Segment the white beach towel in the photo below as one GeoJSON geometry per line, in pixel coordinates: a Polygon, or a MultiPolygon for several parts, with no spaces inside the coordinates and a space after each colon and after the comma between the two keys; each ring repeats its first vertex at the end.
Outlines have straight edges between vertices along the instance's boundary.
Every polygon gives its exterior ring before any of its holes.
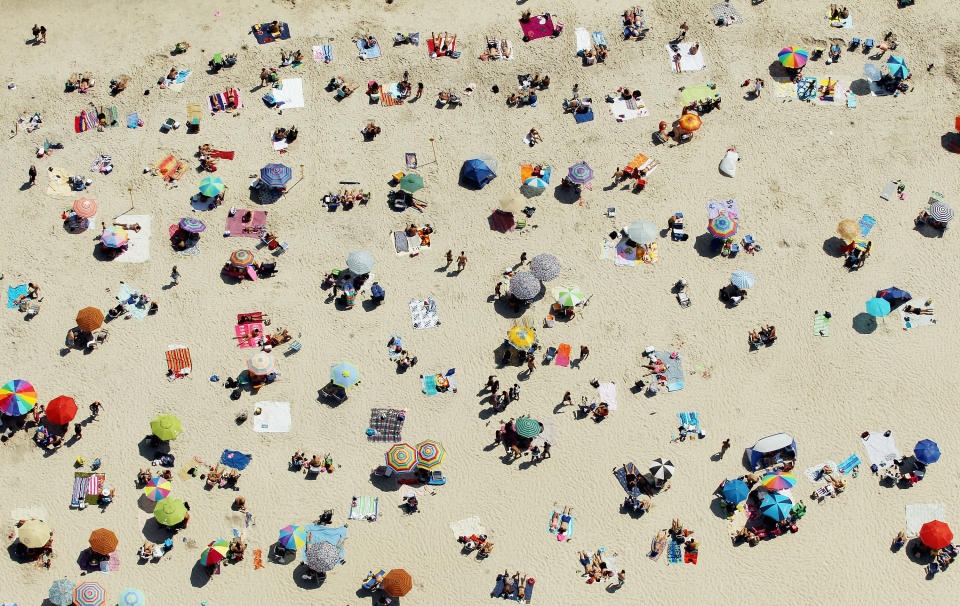
{"type": "Polygon", "coordinates": [[[608,382],[606,383],[600,383],[597,389],[599,401],[607,404],[610,410],[617,410],[617,399],[616,384],[612,382],[608,382]]]}
{"type": "Polygon", "coordinates": [[[273,141],[273,147],[275,151],[285,150],[288,146],[288,142],[284,139],[280,139],[282,140],[277,140],[273,141]]]}
{"type": "MultiPolygon", "coordinates": [[[[683,42],[678,44],[679,52],[681,56],[680,66],[683,72],[704,70],[706,67],[702,45],[695,55],[690,55],[689,51],[692,45],[691,43],[683,42]]],[[[665,47],[667,51],[672,73],[676,73],[676,66],[674,63],[673,58],[676,53],[672,49],[668,43],[665,47]]]]}
{"type": "Polygon", "coordinates": [[[299,108],[303,108],[305,105],[303,89],[303,81],[299,78],[293,79],[285,79],[281,81],[281,88],[272,90],[271,92],[280,110],[299,108]]]}
{"type": "Polygon", "coordinates": [[[253,416],[253,431],[260,433],[266,433],[289,432],[292,426],[290,402],[273,402],[265,401],[259,402],[255,405],[255,412],[253,416]]]}
{"type": "Polygon", "coordinates": [[[869,432],[866,438],[861,438],[871,463],[882,469],[893,464],[893,460],[901,457],[900,451],[897,448],[892,434],[886,437],[883,432],[869,432]]]}
{"type": "Polygon", "coordinates": [[[838,471],[837,463],[831,460],[829,460],[823,463],[809,467],[804,472],[804,474],[811,482],[816,484],[820,481],[825,480],[825,475],[820,474],[824,466],[829,466],[834,474],[838,471]]]}
{"type": "Polygon", "coordinates": [[[450,523],[449,527],[452,531],[455,537],[476,535],[478,536],[488,533],[482,524],[479,517],[475,516],[450,523]]]}
{"type": "Polygon", "coordinates": [[[549,442],[551,444],[551,448],[558,444],[558,438],[554,424],[551,419],[545,419],[541,421],[544,427],[543,431],[531,441],[531,445],[540,447],[542,449],[545,442],[549,442]]]}
{"type": "Polygon", "coordinates": [[[432,297],[422,300],[410,300],[409,305],[414,330],[420,330],[436,326],[439,322],[438,312],[436,303],[432,297]]]}
{"type": "Polygon", "coordinates": [[[498,41],[498,47],[500,50],[500,56],[506,60],[510,61],[515,58],[514,51],[514,47],[511,40],[507,40],[503,41],[498,41]]]}
{"type": "Polygon", "coordinates": [[[592,41],[590,33],[584,28],[576,28],[574,32],[576,41],[576,52],[588,50],[592,48],[592,41]]]}
{"type": "Polygon", "coordinates": [[[773,79],[774,81],[773,87],[777,98],[797,98],[797,90],[796,83],[788,78],[779,77],[773,79]]]}
{"type": "Polygon", "coordinates": [[[120,215],[113,222],[131,225],[137,223],[142,227],[138,233],[132,230],[127,230],[128,238],[128,246],[126,251],[116,257],[116,262],[127,263],[143,263],[150,259],[150,215],[120,215]]]}
{"type": "Polygon", "coordinates": [[[642,99],[628,101],[622,98],[617,98],[612,103],[608,103],[608,109],[618,122],[629,120],[640,117],[647,117],[649,113],[642,99]]]}
{"type": "Polygon", "coordinates": [[[907,536],[912,538],[917,536],[921,528],[925,523],[936,520],[946,522],[945,505],[941,504],[909,504],[905,506],[906,531],[907,536]]]}
{"type": "Polygon", "coordinates": [[[937,319],[935,309],[933,315],[924,315],[911,313],[904,311],[905,307],[909,306],[921,308],[926,308],[924,297],[917,297],[907,302],[898,309],[902,327],[906,329],[923,326],[932,326],[937,324],[937,319]]]}

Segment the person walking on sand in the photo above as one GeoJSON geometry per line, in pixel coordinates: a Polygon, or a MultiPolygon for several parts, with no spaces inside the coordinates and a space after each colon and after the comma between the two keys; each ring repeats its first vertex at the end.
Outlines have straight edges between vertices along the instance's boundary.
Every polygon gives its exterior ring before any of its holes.
{"type": "Polygon", "coordinates": [[[99,401],[95,401],[90,404],[89,408],[91,412],[91,416],[95,419],[98,417],[100,410],[103,406],[99,401]]]}
{"type": "Polygon", "coordinates": [[[74,433],[75,431],[74,440],[78,441],[83,438],[82,437],[82,426],[80,423],[76,423],[75,425],[74,423],[74,433]]]}
{"type": "Polygon", "coordinates": [[[446,260],[446,264],[445,269],[449,269],[450,265],[453,263],[453,259],[452,250],[448,250],[445,256],[446,260]]]}
{"type": "Polygon", "coordinates": [[[532,374],[536,368],[536,366],[534,358],[532,355],[528,355],[527,360],[527,362],[528,374],[532,374]]]}
{"type": "Polygon", "coordinates": [[[581,361],[585,359],[589,356],[590,352],[588,346],[584,345],[582,345],[580,349],[580,359],[581,361]]]}
{"type": "Polygon", "coordinates": [[[719,458],[722,459],[725,453],[731,446],[729,437],[723,441],[719,453],[719,458]]]}
{"type": "Polygon", "coordinates": [[[500,298],[502,293],[501,292],[502,287],[503,283],[504,282],[500,281],[496,284],[494,294],[496,298],[500,298]]]}
{"type": "Polygon", "coordinates": [[[526,262],[527,258],[527,254],[526,252],[522,252],[520,257],[520,261],[519,262],[518,267],[524,265],[526,262]]]}
{"type": "Polygon", "coordinates": [[[172,285],[177,286],[179,283],[180,275],[176,265],[172,267],[171,275],[172,285]]]}
{"type": "Polygon", "coordinates": [[[35,165],[31,165],[28,170],[29,184],[31,187],[36,185],[37,171],[35,165]]]}
{"type": "Polygon", "coordinates": [[[419,81],[417,91],[415,96],[414,99],[420,99],[423,93],[424,87],[424,83],[420,82],[419,81]]]}
{"type": "Polygon", "coordinates": [[[467,262],[467,258],[464,251],[461,251],[460,255],[457,259],[457,271],[462,272],[465,267],[467,262]]]}
{"type": "Polygon", "coordinates": [[[260,76],[261,83],[260,86],[263,87],[269,83],[270,77],[269,73],[266,67],[263,67],[260,76]]]}

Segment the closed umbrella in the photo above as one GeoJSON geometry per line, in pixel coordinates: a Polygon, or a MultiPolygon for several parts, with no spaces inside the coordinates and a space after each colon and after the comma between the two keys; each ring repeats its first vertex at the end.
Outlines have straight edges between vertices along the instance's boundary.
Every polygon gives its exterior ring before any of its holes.
{"type": "Polygon", "coordinates": [[[755,283],[755,277],[749,272],[742,270],[737,270],[731,274],[731,283],[738,288],[743,290],[751,288],[755,283]]]}
{"type": "Polygon", "coordinates": [[[73,205],[73,210],[76,215],[82,218],[92,218],[97,214],[98,206],[94,200],[86,198],[76,199],[73,205]]]}
{"type": "Polygon", "coordinates": [[[594,177],[594,172],[592,168],[588,166],[585,162],[581,162],[572,166],[568,170],[568,178],[572,183],[583,185],[588,184],[594,177]]]}
{"type": "Polygon", "coordinates": [[[34,549],[43,547],[50,539],[51,530],[45,522],[36,519],[32,519],[27,521],[17,530],[17,535],[20,542],[28,548],[34,549]]]}
{"type": "Polygon", "coordinates": [[[655,224],[648,221],[638,221],[630,224],[624,231],[629,239],[642,245],[648,245],[655,241],[659,235],[659,230],[655,224]]]}
{"type": "Polygon", "coordinates": [[[179,228],[187,232],[194,233],[200,233],[206,230],[206,225],[199,219],[190,217],[192,218],[182,218],[179,223],[179,228]]]}
{"type": "Polygon", "coordinates": [[[225,187],[224,182],[218,177],[206,177],[199,183],[199,190],[201,194],[207,197],[215,197],[224,191],[225,187]]]}
{"type": "Polygon", "coordinates": [[[95,552],[102,555],[108,555],[117,550],[118,540],[115,534],[108,529],[102,528],[93,531],[88,539],[91,549],[95,552]]]}
{"type": "Polygon", "coordinates": [[[776,491],[786,490],[791,488],[797,484],[797,478],[793,474],[786,472],[766,474],[761,480],[761,484],[769,490],[776,491]]]}
{"type": "Polygon", "coordinates": [[[154,516],[158,523],[165,526],[173,526],[180,523],[185,519],[187,511],[185,506],[182,500],[174,498],[167,498],[157,504],[154,510],[154,516]]]}
{"type": "Polygon", "coordinates": [[[348,254],[346,261],[347,268],[352,272],[359,275],[369,274],[372,270],[375,264],[373,257],[368,251],[355,251],[348,254]]]}
{"type": "Polygon", "coordinates": [[[750,490],[746,483],[738,479],[726,481],[722,489],[722,495],[724,500],[731,503],[739,503],[747,499],[750,490]]]}
{"type": "Polygon", "coordinates": [[[275,361],[273,356],[267,352],[261,351],[256,353],[249,359],[247,364],[249,372],[255,375],[263,376],[269,374],[275,370],[275,361]]]}
{"type": "Polygon", "coordinates": [[[141,590],[133,588],[126,588],[119,596],[117,602],[118,606],[145,606],[146,602],[145,595],[141,590]]]}
{"type": "Polygon", "coordinates": [[[953,218],[954,214],[953,208],[940,200],[936,200],[930,205],[929,214],[933,220],[944,223],[948,222],[953,218]]]}
{"type": "Polygon", "coordinates": [[[95,582],[88,581],[76,586],[73,591],[73,603],[77,606],[103,606],[105,603],[105,591],[101,585],[95,582]]]}
{"type": "Polygon", "coordinates": [[[68,579],[64,578],[56,581],[51,585],[48,593],[49,601],[57,606],[70,606],[73,602],[73,591],[76,586],[76,584],[68,579]]]}
{"type": "Polygon", "coordinates": [[[851,241],[857,238],[860,234],[860,226],[856,221],[849,219],[845,219],[840,221],[837,227],[837,232],[840,237],[845,240],[851,241]]]}
{"type": "Polygon", "coordinates": [[[544,282],[552,280],[559,276],[562,267],[558,259],[554,256],[549,254],[543,253],[533,257],[530,262],[530,272],[538,279],[544,282]]]}
{"type": "Polygon", "coordinates": [[[414,193],[424,187],[423,179],[420,175],[414,174],[406,174],[399,182],[399,188],[404,191],[410,193],[414,193]]]}
{"type": "Polygon", "coordinates": [[[914,449],[914,455],[917,460],[923,464],[926,465],[934,463],[940,459],[941,453],[937,444],[929,439],[924,439],[917,443],[914,449]]]}
{"type": "Polygon", "coordinates": [[[37,399],[37,395],[35,390],[31,384],[25,380],[15,379],[3,385],[0,389],[0,412],[10,416],[20,416],[25,414],[31,410],[35,406],[37,399]]]}
{"type": "Polygon", "coordinates": [[[528,300],[532,299],[538,295],[542,288],[542,284],[532,273],[526,272],[517,272],[510,280],[510,293],[519,300],[528,300]]]}
{"type": "Polygon", "coordinates": [[[702,125],[702,119],[697,114],[689,113],[681,116],[678,122],[682,129],[689,132],[696,132],[702,125]]]}
{"type": "Polygon", "coordinates": [[[575,287],[563,287],[554,292],[554,294],[556,301],[565,307],[572,307],[582,302],[585,298],[584,293],[575,287]]]}
{"type": "Polygon", "coordinates": [[[86,332],[91,332],[101,327],[104,320],[104,315],[100,310],[93,307],[86,307],[79,311],[76,317],[77,327],[86,332]]]}
{"type": "Polygon", "coordinates": [[[126,230],[124,228],[117,226],[112,226],[103,230],[100,241],[103,246],[109,248],[119,248],[127,244],[129,237],[126,230]]]}
{"type": "Polygon", "coordinates": [[[307,535],[306,531],[303,527],[294,525],[288,525],[280,530],[278,540],[279,544],[288,549],[296,550],[305,545],[307,541],[307,535]]]}
{"type": "Polygon", "coordinates": [[[346,362],[342,362],[331,367],[331,381],[336,385],[346,389],[351,387],[360,381],[358,369],[354,366],[346,362]]]}
{"type": "Polygon", "coordinates": [[[229,261],[233,266],[240,268],[248,267],[254,263],[254,256],[252,251],[248,250],[236,250],[231,255],[229,261]]]}
{"type": "Polygon", "coordinates": [[[417,449],[418,467],[429,470],[435,469],[441,465],[445,458],[445,450],[442,444],[435,440],[426,440],[417,444],[417,449]]]}
{"type": "Polygon", "coordinates": [[[162,414],[150,422],[151,430],[154,436],[164,441],[174,440],[182,431],[181,423],[179,418],[168,414],[162,414]]]}
{"type": "Polygon", "coordinates": [[[785,520],[789,516],[792,506],[792,502],[790,498],[778,492],[771,492],[765,497],[760,506],[760,510],[763,515],[777,521],[785,520]]]}
{"type": "Polygon", "coordinates": [[[339,550],[330,542],[325,541],[308,545],[305,551],[304,560],[307,566],[312,569],[319,572],[326,572],[332,570],[340,560],[339,550]]]}
{"type": "Polygon", "coordinates": [[[406,443],[399,443],[392,446],[385,455],[386,464],[395,471],[400,472],[406,472],[411,470],[416,466],[417,460],[417,452],[412,446],[406,443]]]}
{"type": "Polygon", "coordinates": [[[260,170],[260,178],[261,182],[269,187],[276,188],[281,188],[287,184],[292,178],[292,169],[282,164],[276,163],[271,163],[260,170]]]}
{"type": "Polygon", "coordinates": [[[72,398],[61,395],[51,401],[47,406],[45,412],[46,418],[52,423],[59,425],[67,424],[75,418],[78,408],[75,402],[72,398]]]}
{"type": "Polygon", "coordinates": [[[708,225],[708,231],[715,237],[724,239],[729,238],[737,233],[737,222],[725,215],[719,215],[709,220],[708,225]]]}
{"type": "Polygon", "coordinates": [[[889,302],[883,299],[874,297],[868,300],[865,305],[867,313],[874,317],[880,317],[885,316],[891,312],[891,306],[889,302]]]}
{"type": "Polygon", "coordinates": [[[229,552],[230,544],[226,539],[222,539],[211,542],[200,555],[200,563],[208,566],[215,565],[224,559],[229,552]]]}
{"type": "Polygon", "coordinates": [[[926,523],[920,529],[919,536],[924,545],[932,549],[941,549],[949,545],[953,538],[953,533],[947,524],[938,520],[934,520],[926,523]]]}
{"type": "Polygon", "coordinates": [[[384,592],[391,597],[400,597],[406,595],[412,588],[412,579],[409,573],[403,569],[392,569],[382,578],[382,587],[384,592]]]}
{"type": "Polygon", "coordinates": [[[509,344],[519,350],[526,351],[530,351],[532,346],[537,342],[537,337],[534,329],[524,326],[517,326],[510,329],[508,332],[507,340],[509,344]]]}
{"type": "Polygon", "coordinates": [[[674,466],[669,459],[657,458],[652,461],[649,468],[651,473],[655,479],[664,480],[671,478],[674,473],[674,466]]]}
{"type": "Polygon", "coordinates": [[[520,436],[526,438],[533,438],[540,434],[542,430],[541,425],[538,421],[529,417],[519,417],[514,423],[514,431],[520,436]]]}
{"type": "Polygon", "coordinates": [[[154,477],[146,485],[144,489],[144,493],[147,499],[155,502],[159,502],[169,496],[171,489],[171,482],[162,477],[154,477]]]}

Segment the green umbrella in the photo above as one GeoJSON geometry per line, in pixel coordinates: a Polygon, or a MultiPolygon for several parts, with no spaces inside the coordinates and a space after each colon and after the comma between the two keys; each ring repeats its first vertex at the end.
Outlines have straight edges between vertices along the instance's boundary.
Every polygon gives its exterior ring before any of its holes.
{"type": "Polygon", "coordinates": [[[174,498],[167,498],[157,504],[154,510],[155,519],[161,524],[165,526],[172,526],[180,523],[185,519],[187,511],[185,506],[182,500],[174,498]]]}
{"type": "Polygon", "coordinates": [[[565,287],[555,291],[555,297],[558,303],[565,307],[572,307],[582,302],[585,298],[584,293],[575,287],[565,287]]]}
{"type": "Polygon", "coordinates": [[[150,423],[151,430],[155,436],[161,440],[168,441],[176,438],[182,432],[180,420],[176,417],[171,415],[160,415],[150,423]]]}
{"type": "Polygon", "coordinates": [[[539,422],[529,417],[521,417],[514,422],[514,429],[519,436],[527,438],[533,438],[540,434],[541,430],[541,426],[539,422]]]}
{"type": "Polygon", "coordinates": [[[224,191],[225,185],[219,177],[207,177],[201,181],[199,185],[199,190],[201,194],[207,197],[215,197],[224,191]]]}
{"type": "Polygon", "coordinates": [[[400,189],[409,193],[413,193],[423,188],[424,186],[422,177],[416,174],[406,174],[399,182],[400,189]]]}

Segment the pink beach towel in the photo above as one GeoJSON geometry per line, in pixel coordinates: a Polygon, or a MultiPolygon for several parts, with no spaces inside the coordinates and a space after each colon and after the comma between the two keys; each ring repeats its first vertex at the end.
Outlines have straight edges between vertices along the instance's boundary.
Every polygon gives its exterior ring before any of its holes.
{"type": "Polygon", "coordinates": [[[563,366],[565,367],[569,366],[571,346],[568,344],[563,343],[558,346],[558,351],[555,357],[555,364],[559,366],[563,366]]]}
{"type": "Polygon", "coordinates": [[[253,323],[239,324],[235,326],[235,331],[239,348],[255,348],[260,346],[264,338],[264,325],[261,321],[257,323],[253,323]],[[254,329],[258,330],[257,336],[253,336],[254,329]]]}
{"type": "Polygon", "coordinates": [[[529,22],[525,23],[521,22],[521,28],[525,37],[529,40],[534,40],[539,38],[551,36],[554,31],[554,25],[551,18],[547,18],[542,15],[532,16],[529,22]]]}
{"type": "Polygon", "coordinates": [[[247,266],[249,267],[246,267],[246,272],[249,278],[254,281],[258,280],[259,278],[255,268],[251,266],[247,266]]]}
{"type": "Polygon", "coordinates": [[[262,233],[265,233],[266,211],[253,211],[251,221],[247,223],[242,223],[242,218],[247,211],[246,209],[238,209],[236,213],[231,217],[227,217],[225,230],[232,237],[244,237],[259,238],[262,233]]]}
{"type": "Polygon", "coordinates": [[[88,478],[87,489],[87,495],[92,496],[99,496],[102,489],[102,483],[104,478],[103,474],[93,474],[88,478]]]}

